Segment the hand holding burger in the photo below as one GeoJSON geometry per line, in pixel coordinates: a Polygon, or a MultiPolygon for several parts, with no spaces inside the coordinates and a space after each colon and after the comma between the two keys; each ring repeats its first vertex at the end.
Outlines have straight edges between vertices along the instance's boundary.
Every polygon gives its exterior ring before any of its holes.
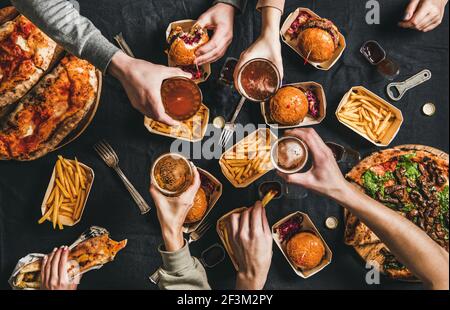
{"type": "Polygon", "coordinates": [[[238,265],[238,272],[236,282],[236,289],[247,290],[260,290],[264,287],[271,263],[272,255],[272,237],[265,210],[260,201],[258,202],[253,207],[248,209],[241,213],[235,213],[230,216],[229,226],[227,230],[230,232],[230,246],[238,265]]]}
{"type": "Polygon", "coordinates": [[[432,30],[441,24],[444,16],[445,11],[445,7],[448,1],[449,0],[411,0],[406,10],[404,19],[399,23],[399,27],[415,29],[423,32],[427,32],[432,30]]]}
{"type": "Polygon", "coordinates": [[[195,55],[197,56],[196,63],[200,66],[204,64],[214,62],[221,58],[225,53],[233,38],[233,28],[234,24],[235,8],[231,5],[223,3],[218,3],[212,7],[200,16],[196,23],[202,28],[214,31],[214,34],[209,42],[205,44],[196,50],[195,55]]]}
{"type": "Polygon", "coordinates": [[[150,188],[150,193],[155,203],[158,217],[160,223],[166,251],[170,252],[174,252],[180,249],[184,246],[184,241],[182,228],[188,214],[193,205],[195,200],[202,200],[202,198],[195,198],[200,188],[200,178],[198,170],[193,166],[194,178],[192,185],[178,197],[169,197],[165,196],[152,184],[150,188]]]}

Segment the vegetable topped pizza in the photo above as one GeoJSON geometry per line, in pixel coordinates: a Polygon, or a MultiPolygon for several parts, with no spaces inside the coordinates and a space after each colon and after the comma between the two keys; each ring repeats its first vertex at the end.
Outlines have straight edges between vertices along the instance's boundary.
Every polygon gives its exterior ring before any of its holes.
{"type": "MultiPolygon", "coordinates": [[[[370,196],[407,218],[423,230],[437,243],[446,250],[449,251],[449,192],[448,169],[448,156],[441,157],[423,147],[417,149],[401,148],[390,149],[376,153],[361,162],[347,175],[347,179],[358,185],[370,196]]],[[[382,243],[373,232],[353,215],[348,214],[346,221],[345,242],[356,247],[361,247],[379,244],[382,243]]],[[[411,278],[412,274],[400,263],[394,257],[383,244],[374,248],[377,252],[377,257],[381,259],[383,272],[395,278],[411,278]]]]}

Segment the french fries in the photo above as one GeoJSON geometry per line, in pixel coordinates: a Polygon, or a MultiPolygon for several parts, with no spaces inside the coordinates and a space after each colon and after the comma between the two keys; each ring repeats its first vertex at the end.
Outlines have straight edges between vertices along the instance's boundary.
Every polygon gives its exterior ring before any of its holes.
{"type": "Polygon", "coordinates": [[[59,155],[55,167],[55,177],[52,186],[52,190],[45,203],[45,210],[43,215],[38,221],[39,224],[43,224],[46,220],[51,221],[54,229],[58,228],[62,231],[64,222],[72,224],[79,220],[87,197],[87,192],[92,181],[92,178],[89,171],[79,164],[78,160],[68,160],[59,155]]]}
{"type": "Polygon", "coordinates": [[[177,138],[184,138],[190,140],[194,140],[202,138],[203,132],[203,128],[207,125],[205,121],[207,114],[207,110],[205,106],[201,104],[199,111],[191,118],[185,121],[180,122],[180,126],[169,126],[163,123],[154,120],[149,118],[146,118],[145,122],[148,127],[155,131],[177,138]]]}
{"type": "Polygon", "coordinates": [[[348,101],[341,107],[337,113],[339,120],[367,137],[375,143],[383,143],[384,138],[396,121],[396,117],[389,107],[361,89],[354,89],[348,98],[348,101]]]}
{"type": "Polygon", "coordinates": [[[259,130],[245,138],[229,150],[225,152],[220,160],[220,164],[225,175],[233,185],[240,187],[245,187],[260,177],[273,168],[271,161],[270,154],[272,142],[272,134],[268,128],[263,130],[259,130]]]}

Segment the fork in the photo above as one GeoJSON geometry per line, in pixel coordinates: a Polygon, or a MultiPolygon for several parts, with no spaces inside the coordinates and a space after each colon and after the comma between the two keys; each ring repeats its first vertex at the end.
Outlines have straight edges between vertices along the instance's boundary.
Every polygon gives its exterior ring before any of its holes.
{"type": "Polygon", "coordinates": [[[242,97],[236,108],[236,109],[230,121],[226,123],[223,130],[220,138],[220,142],[219,142],[222,147],[225,148],[228,142],[232,136],[235,130],[236,125],[235,124],[236,119],[239,114],[240,110],[241,110],[246,99],[245,97],[242,97]]]}
{"type": "Polygon", "coordinates": [[[142,215],[147,213],[150,211],[150,207],[148,205],[139,193],[131,183],[122,171],[119,166],[119,159],[116,153],[112,148],[106,141],[103,140],[94,145],[95,150],[102,159],[110,168],[114,169],[119,176],[139,208],[142,215]]]}
{"type": "Polygon", "coordinates": [[[188,244],[190,244],[193,242],[197,241],[211,228],[211,224],[210,224],[206,221],[201,224],[200,225],[197,229],[190,233],[188,241],[188,244]]]}

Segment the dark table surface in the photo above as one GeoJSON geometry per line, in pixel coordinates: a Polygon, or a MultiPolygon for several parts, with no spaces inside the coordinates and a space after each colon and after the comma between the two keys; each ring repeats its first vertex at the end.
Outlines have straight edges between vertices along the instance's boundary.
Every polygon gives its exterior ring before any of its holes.
{"type": "MultiPolygon", "coordinates": [[[[147,201],[152,204],[149,192],[149,169],[154,159],[168,150],[173,140],[149,133],[143,126],[143,117],[132,108],[119,82],[108,75],[105,79],[100,107],[92,124],[80,138],[68,146],[41,159],[28,163],[0,162],[0,288],[8,288],[7,280],[18,259],[32,252],[44,253],[59,245],[70,244],[88,227],[95,225],[107,228],[114,239],[128,238],[128,246],[117,256],[116,261],[85,275],[80,286],[81,289],[156,289],[147,277],[162,263],[156,248],[162,241],[158,222],[154,208],[147,216],[142,216],[117,176],[93,152],[92,145],[101,138],[107,139],[118,152],[123,170],[147,201]],[[38,225],[37,220],[40,216],[40,205],[58,153],[69,158],[76,156],[95,170],[96,178],[83,218],[75,227],[55,232],[49,224],[38,225]]],[[[426,34],[398,28],[396,24],[401,18],[408,0],[381,0],[381,25],[369,25],[365,23],[366,1],[342,0],[299,1],[287,0],[284,18],[299,6],[310,8],[320,15],[331,19],[337,24],[347,40],[347,49],[339,62],[328,72],[319,71],[303,64],[303,60],[287,46],[283,45],[285,83],[314,80],[324,86],[328,101],[328,115],[323,123],[314,127],[325,140],[334,141],[358,150],[365,156],[378,149],[336,121],[334,112],[343,94],[356,85],[363,85],[383,97],[387,82],[367,64],[358,51],[363,42],[370,39],[378,40],[402,68],[398,80],[403,80],[425,68],[432,70],[432,80],[409,92],[397,105],[403,112],[405,121],[392,146],[411,143],[429,145],[449,152],[448,72],[448,11],[442,25],[434,31],[426,34]],[[421,115],[421,106],[427,102],[435,102],[438,112],[431,118],[421,115]]],[[[365,281],[366,268],[354,250],[343,243],[343,211],[337,204],[325,198],[310,194],[306,200],[284,200],[272,203],[268,210],[270,224],[297,210],[307,212],[316,224],[334,253],[332,263],[318,274],[307,280],[297,277],[275,244],[272,264],[266,285],[267,289],[420,289],[422,285],[391,281],[382,277],[380,285],[368,286],[365,281]],[[332,232],[323,226],[328,215],[340,218],[340,228],[332,232]]],[[[80,0],[81,10],[110,39],[121,31],[137,57],[163,64],[167,61],[164,52],[164,32],[169,22],[182,19],[197,18],[213,1],[121,0],[80,0]]],[[[257,186],[262,180],[245,189],[236,189],[222,176],[217,160],[194,160],[195,164],[211,172],[224,183],[224,192],[209,220],[214,221],[224,213],[237,207],[251,205],[257,198],[257,186]]],[[[217,84],[218,74],[224,59],[212,65],[213,73],[209,80],[201,85],[205,102],[211,110],[211,119],[218,115],[230,116],[239,98],[237,92],[217,84]]],[[[243,15],[237,15],[233,42],[225,55],[236,57],[257,38],[260,27],[260,14],[254,10],[256,1],[249,1],[249,5],[243,15]]],[[[207,270],[211,287],[218,289],[234,288],[234,270],[228,258],[213,270],[207,270]]],[[[264,123],[257,104],[247,104],[238,119],[240,123],[264,123]]],[[[215,231],[211,230],[203,239],[190,247],[195,256],[219,240],[215,231]]],[[[271,172],[262,179],[273,179],[275,174],[271,172]]],[[[7,1],[1,1],[1,6],[7,5],[7,1]]]]}

